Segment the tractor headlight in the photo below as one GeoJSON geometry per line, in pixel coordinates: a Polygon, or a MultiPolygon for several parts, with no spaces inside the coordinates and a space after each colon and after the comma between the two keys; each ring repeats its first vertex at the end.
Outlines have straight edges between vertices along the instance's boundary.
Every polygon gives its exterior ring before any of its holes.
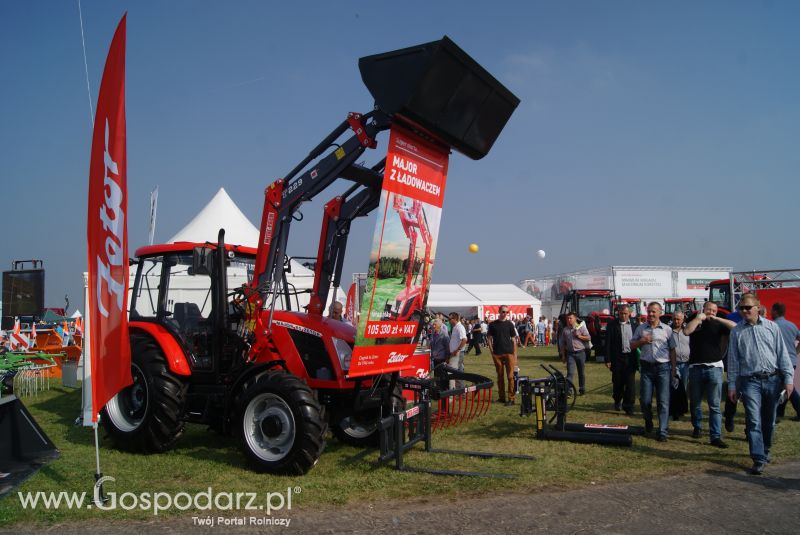
{"type": "Polygon", "coordinates": [[[343,371],[348,371],[350,366],[351,359],[352,353],[352,349],[350,345],[345,341],[335,337],[332,337],[333,344],[340,362],[341,367],[343,371]]]}

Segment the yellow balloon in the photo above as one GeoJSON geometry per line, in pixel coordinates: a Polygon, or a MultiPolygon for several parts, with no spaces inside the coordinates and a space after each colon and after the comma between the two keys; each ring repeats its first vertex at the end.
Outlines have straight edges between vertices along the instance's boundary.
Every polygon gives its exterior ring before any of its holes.
{"type": "Polygon", "coordinates": [[[474,254],[475,253],[477,253],[479,249],[478,245],[474,243],[473,243],[469,245],[469,251],[474,254]]]}

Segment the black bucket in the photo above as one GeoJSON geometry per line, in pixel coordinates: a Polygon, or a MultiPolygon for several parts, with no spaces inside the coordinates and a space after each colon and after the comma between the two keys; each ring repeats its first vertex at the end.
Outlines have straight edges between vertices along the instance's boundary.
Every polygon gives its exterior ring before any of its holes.
{"type": "Polygon", "coordinates": [[[359,67],[364,83],[376,101],[376,106],[385,113],[423,130],[468,157],[477,160],[487,154],[518,104],[520,100],[445,35],[441,40],[390,52],[360,58],[359,67]]]}
{"type": "Polygon", "coordinates": [[[0,398],[0,497],[10,492],[46,464],[60,456],[57,449],[21,402],[15,396],[11,395],[0,398]]]}

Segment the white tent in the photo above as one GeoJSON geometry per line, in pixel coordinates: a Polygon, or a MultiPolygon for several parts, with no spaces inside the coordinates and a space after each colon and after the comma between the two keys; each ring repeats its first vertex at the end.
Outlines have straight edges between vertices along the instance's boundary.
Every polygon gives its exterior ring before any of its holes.
{"type": "MultiPolygon", "coordinates": [[[[189,242],[193,243],[216,242],[220,227],[225,229],[225,243],[257,248],[259,231],[243,213],[222,187],[206,206],[200,210],[194,218],[169,239],[167,243],[189,242]]],[[[287,275],[287,281],[296,291],[311,290],[315,272],[292,259],[290,271],[287,275]]],[[[291,300],[292,308],[302,310],[309,302],[309,293],[301,293],[291,300]]],[[[186,283],[179,288],[184,292],[194,292],[193,283],[187,276],[186,283]]],[[[344,303],[347,297],[340,288],[336,294],[336,299],[344,303]]],[[[177,300],[181,301],[189,298],[176,296],[177,300]]],[[[284,307],[279,298],[277,306],[284,307]]],[[[136,274],[132,271],[131,278],[136,274]]]]}
{"type": "MultiPolygon", "coordinates": [[[[202,210],[186,225],[171,238],[166,243],[190,242],[201,243],[208,241],[216,242],[219,229],[225,228],[225,243],[239,245],[255,248],[258,242],[259,230],[243,213],[227,193],[224,188],[220,188],[216,194],[202,210]]],[[[308,278],[313,279],[313,271],[303,266],[298,261],[292,261],[290,278],[308,278]]]]}
{"type": "Polygon", "coordinates": [[[78,310],[77,310],[69,317],[74,318],[81,318],[82,316],[81,312],[78,310]]]}
{"type": "Polygon", "coordinates": [[[483,318],[492,311],[502,305],[507,305],[512,308],[514,319],[518,319],[518,316],[527,314],[527,309],[531,309],[533,318],[538,318],[541,313],[541,301],[513,284],[431,284],[427,307],[434,312],[456,312],[469,317],[476,316],[483,318]]]}
{"type": "Polygon", "coordinates": [[[480,316],[480,311],[481,303],[477,297],[470,293],[458,284],[431,284],[427,305],[427,308],[434,313],[441,312],[445,314],[452,312],[456,312],[463,316],[469,317],[480,316]]]}

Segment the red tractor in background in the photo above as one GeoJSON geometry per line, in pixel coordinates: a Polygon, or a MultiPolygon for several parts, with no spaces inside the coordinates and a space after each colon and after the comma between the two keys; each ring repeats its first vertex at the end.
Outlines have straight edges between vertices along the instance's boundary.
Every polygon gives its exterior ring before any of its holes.
{"type": "Polygon", "coordinates": [[[786,304],[786,318],[796,324],[800,324],[800,269],[785,269],[783,270],[756,270],[745,272],[731,272],[731,278],[712,281],[708,287],[709,293],[708,300],[713,301],[718,304],[720,314],[730,314],[736,307],[741,296],[745,293],[751,292],[756,294],[762,306],[766,307],[769,317],[769,311],[773,303],[780,302],[786,304]]]}
{"type": "Polygon", "coordinates": [[[355,378],[347,376],[356,332],[351,324],[322,317],[331,285],[339,286],[350,221],[378,207],[386,158],[369,168],[357,163],[367,149],[377,148],[376,136],[396,124],[425,139],[478,159],[486,155],[518,104],[517,98],[446,36],[441,40],[358,60],[362,78],[375,100],[375,109],[363,115],[351,113],[289,173],[266,188],[257,249],[225,243],[222,228],[215,243],[181,243],[143,247],[136,252],[137,266],[130,307],[133,384],[117,394],[102,411],[102,423],[118,447],[141,452],[161,452],[170,448],[183,433],[186,422],[202,424],[220,432],[238,435],[243,451],[256,469],[272,473],[304,474],[318,462],[329,425],[337,437],[353,444],[376,443],[378,419],[401,403],[396,382],[399,373],[355,378]],[[310,201],[338,179],[352,181],[352,187],[326,204],[310,302],[306,312],[291,310],[294,289],[287,283],[289,229],[301,205],[310,201]]]}
{"type": "Polygon", "coordinates": [[[671,324],[675,312],[682,311],[685,316],[685,321],[689,321],[696,315],[699,310],[696,299],[687,297],[688,298],[666,298],[664,301],[664,313],[660,318],[663,323],[671,324]]]}
{"type": "Polygon", "coordinates": [[[418,321],[423,315],[424,293],[428,285],[431,261],[430,257],[432,244],[432,240],[424,210],[421,202],[414,199],[408,199],[400,195],[395,195],[392,208],[399,214],[401,223],[404,231],[409,240],[409,249],[405,279],[405,289],[396,296],[394,306],[387,299],[383,315],[383,320],[410,321],[418,321]],[[420,284],[415,284],[416,245],[418,234],[423,241],[425,249],[424,259],[418,273],[421,277],[420,284]]]}
{"type": "Polygon", "coordinates": [[[646,311],[642,305],[642,299],[638,298],[629,298],[618,297],[612,301],[613,305],[613,313],[616,318],[619,307],[623,304],[627,305],[630,309],[632,317],[638,320],[640,323],[646,321],[646,311]]]}
{"type": "Polygon", "coordinates": [[[611,314],[613,309],[612,301],[617,298],[612,289],[579,289],[571,290],[564,296],[559,316],[559,328],[558,337],[566,322],[566,315],[570,312],[575,312],[579,320],[584,322],[591,336],[591,343],[594,348],[596,356],[602,355],[604,350],[606,329],[608,322],[614,318],[611,314]]]}

